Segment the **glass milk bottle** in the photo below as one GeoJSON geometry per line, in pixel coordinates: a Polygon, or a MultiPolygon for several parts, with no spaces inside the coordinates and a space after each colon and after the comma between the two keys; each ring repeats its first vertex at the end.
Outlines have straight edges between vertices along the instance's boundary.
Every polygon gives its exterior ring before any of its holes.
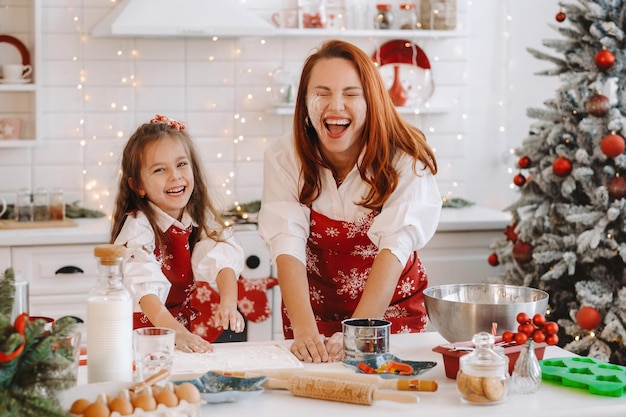
{"type": "Polygon", "coordinates": [[[99,276],[97,284],[89,293],[87,303],[87,344],[88,366],[88,382],[92,383],[108,381],[132,381],[133,375],[132,363],[133,359],[132,299],[130,294],[123,285],[121,270],[122,260],[125,250],[123,246],[106,244],[95,247],[94,254],[98,259],[99,276]]]}

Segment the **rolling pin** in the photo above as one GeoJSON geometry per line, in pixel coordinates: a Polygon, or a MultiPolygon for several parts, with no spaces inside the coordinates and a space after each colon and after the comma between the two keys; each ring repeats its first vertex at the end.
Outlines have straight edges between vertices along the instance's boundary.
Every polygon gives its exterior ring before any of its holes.
{"type": "MultiPolygon", "coordinates": [[[[258,372],[236,372],[231,374],[232,376],[249,377],[267,376],[274,379],[288,379],[294,375],[317,377],[348,381],[360,382],[373,384],[379,389],[385,389],[405,391],[436,392],[438,388],[437,382],[433,380],[401,379],[384,379],[378,375],[374,375],[351,373],[343,373],[328,371],[269,371],[264,373],[258,372]]],[[[265,387],[269,389],[284,389],[279,387],[274,387],[271,382],[266,382],[265,387]]]]}
{"type": "Polygon", "coordinates": [[[289,390],[292,395],[302,397],[358,404],[367,405],[372,405],[375,400],[384,400],[408,403],[416,403],[420,400],[417,396],[406,393],[396,393],[379,391],[375,385],[366,383],[308,376],[292,376],[288,380],[282,379],[274,379],[270,378],[271,385],[289,390]]]}

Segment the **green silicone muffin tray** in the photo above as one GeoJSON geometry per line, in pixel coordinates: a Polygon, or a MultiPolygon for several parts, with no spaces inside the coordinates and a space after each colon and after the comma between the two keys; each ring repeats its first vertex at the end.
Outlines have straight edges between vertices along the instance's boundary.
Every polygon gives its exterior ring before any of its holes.
{"type": "Polygon", "coordinates": [[[587,357],[570,357],[566,358],[553,358],[540,361],[542,372],[542,380],[556,382],[564,386],[587,389],[590,393],[600,395],[616,397],[621,397],[624,392],[624,388],[626,384],[626,367],[612,364],[587,357]]]}

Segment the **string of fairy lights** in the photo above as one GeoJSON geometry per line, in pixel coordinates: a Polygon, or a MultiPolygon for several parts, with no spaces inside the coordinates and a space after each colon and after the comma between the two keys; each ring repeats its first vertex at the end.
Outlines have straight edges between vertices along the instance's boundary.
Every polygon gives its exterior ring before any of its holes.
{"type": "MultiPolygon", "coordinates": [[[[78,63],[79,71],[76,84],[82,98],[80,113],[76,118],[75,132],[80,137],[78,143],[86,153],[91,152],[89,144],[95,141],[114,138],[124,141],[136,126],[135,100],[141,86],[135,75],[135,69],[142,52],[136,45],[140,44],[131,39],[120,39],[118,47],[109,61],[126,66],[127,72],[119,81],[119,86],[131,89],[130,102],[110,102],[108,111],[112,114],[111,121],[104,132],[92,133],[93,123],[87,124],[89,101],[100,101],[102,97],[93,97],[103,89],[90,88],[90,76],[86,68],[90,59],[87,53],[92,41],[89,30],[85,23],[85,13],[89,6],[88,2],[83,0],[79,6],[66,8],[74,24],[78,53],[71,59],[78,63]],[[125,113],[125,117],[118,116],[125,113]]],[[[513,148],[508,145],[508,132],[507,95],[513,88],[508,78],[509,68],[509,26],[512,19],[509,10],[509,1],[498,2],[502,19],[502,48],[505,67],[500,95],[495,105],[498,125],[495,131],[497,142],[506,147],[502,161],[508,179],[514,176],[513,148]]],[[[94,165],[85,163],[82,170],[84,188],[85,204],[109,213],[112,207],[116,182],[113,178],[108,183],[104,173],[119,165],[119,155],[112,150],[101,154],[94,165]]],[[[250,161],[255,158],[244,153],[246,136],[237,132],[237,125],[245,125],[251,117],[258,123],[275,123],[276,118],[266,118],[257,111],[247,112],[248,105],[255,100],[268,100],[242,88],[234,88],[235,80],[227,77],[221,82],[226,86],[233,86],[234,94],[242,94],[234,100],[242,106],[234,108],[232,131],[222,132],[226,136],[230,136],[235,149],[233,165],[250,161]]],[[[460,146],[467,147],[468,136],[466,127],[471,115],[463,97],[449,97],[446,105],[460,109],[458,125],[447,128],[446,135],[451,135],[460,146]]],[[[443,196],[448,199],[465,193],[461,165],[465,162],[449,157],[441,168],[448,173],[449,180],[441,191],[443,196]]],[[[406,116],[420,125],[427,135],[438,135],[438,127],[428,110],[431,103],[426,101],[423,110],[416,109],[415,114],[406,116]]],[[[237,199],[235,168],[225,173],[218,190],[228,202],[237,199]]],[[[236,60],[246,52],[243,48],[264,47],[268,42],[264,38],[253,42],[233,42],[232,56],[236,60]]],[[[441,63],[437,48],[433,46],[430,59],[434,65],[441,63]]],[[[209,63],[216,62],[217,58],[209,52],[205,58],[209,63]]],[[[467,14],[471,13],[472,0],[465,0],[467,14]]],[[[253,72],[255,68],[240,68],[239,72],[253,72]]],[[[215,157],[224,161],[225,155],[216,152],[215,157]]],[[[219,38],[211,38],[206,42],[220,42],[219,38]]],[[[214,104],[208,111],[219,110],[214,104]]],[[[112,146],[110,148],[120,150],[121,146],[112,146]]],[[[459,50],[452,54],[464,54],[459,50]]],[[[93,160],[93,155],[84,160],[93,160]]],[[[461,31],[464,22],[460,20],[461,31]]],[[[104,149],[103,145],[94,149],[104,149]]],[[[428,43],[427,38],[420,39],[428,43]]],[[[112,5],[118,1],[111,0],[112,5]]]]}

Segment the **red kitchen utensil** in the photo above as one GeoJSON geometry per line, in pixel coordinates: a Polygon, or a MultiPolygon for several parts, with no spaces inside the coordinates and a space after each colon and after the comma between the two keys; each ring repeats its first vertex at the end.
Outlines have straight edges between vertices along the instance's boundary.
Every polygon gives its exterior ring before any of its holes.
{"type": "Polygon", "coordinates": [[[386,42],[377,49],[372,56],[372,59],[380,66],[388,64],[407,64],[417,66],[424,69],[430,69],[431,67],[428,57],[422,49],[414,43],[408,40],[401,39],[397,39],[386,42]]]}

